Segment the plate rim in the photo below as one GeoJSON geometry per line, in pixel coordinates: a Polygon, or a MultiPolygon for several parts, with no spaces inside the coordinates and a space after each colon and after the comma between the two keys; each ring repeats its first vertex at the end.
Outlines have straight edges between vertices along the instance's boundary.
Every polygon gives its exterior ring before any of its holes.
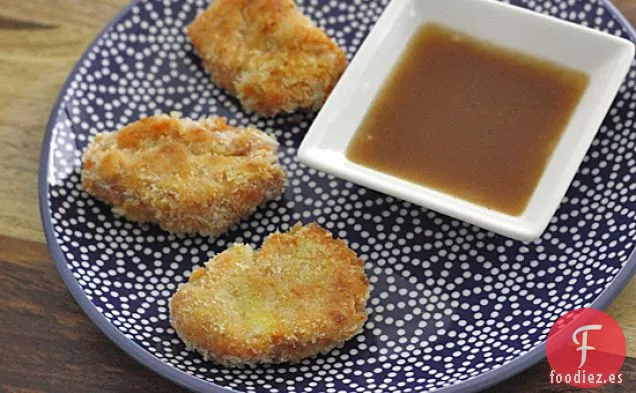
{"type": "MultiPolygon", "coordinates": [[[[125,353],[150,370],[176,384],[189,390],[204,393],[241,393],[239,391],[197,378],[164,362],[128,338],[105,318],[86,295],[74,277],[56,239],[51,220],[51,213],[48,202],[48,171],[52,134],[64,96],[73,78],[91,50],[101,38],[123,19],[140,0],[132,0],[115,16],[106,25],[88,45],[69,73],[59,92],[48,119],[39,157],[38,182],[38,205],[47,247],[58,272],[69,291],[80,308],[105,336],[125,353]]],[[[488,388],[515,376],[546,358],[544,341],[526,353],[499,367],[459,383],[436,390],[439,393],[469,393],[488,388]]],[[[601,310],[605,309],[622,291],[636,272],[636,247],[608,288],[602,291],[589,307],[601,310]]],[[[610,0],[598,0],[599,5],[605,8],[621,25],[627,32],[627,38],[636,43],[636,30],[610,0]]]]}

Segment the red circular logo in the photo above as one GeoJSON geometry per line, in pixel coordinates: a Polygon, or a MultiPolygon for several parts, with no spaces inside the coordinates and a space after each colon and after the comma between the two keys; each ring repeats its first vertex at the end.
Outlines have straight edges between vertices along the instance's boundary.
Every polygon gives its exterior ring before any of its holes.
{"type": "Polygon", "coordinates": [[[626,353],[626,346],[625,337],[621,328],[617,322],[607,314],[599,310],[588,308],[580,308],[567,313],[560,317],[551,328],[546,343],[547,358],[551,367],[550,382],[554,384],[568,384],[572,386],[583,388],[597,387],[607,383],[616,384],[622,383],[623,376],[619,372],[624,362],[626,353]]]}

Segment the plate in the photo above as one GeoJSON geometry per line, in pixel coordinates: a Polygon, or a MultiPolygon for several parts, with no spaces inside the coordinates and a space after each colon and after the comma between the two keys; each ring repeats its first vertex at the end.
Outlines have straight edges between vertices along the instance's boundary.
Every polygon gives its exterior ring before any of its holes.
{"type": "MultiPolygon", "coordinates": [[[[236,100],[212,84],[188,42],[184,28],[207,4],[207,0],[165,1],[144,0],[133,3],[109,24],[80,59],[61,92],[50,119],[42,151],[39,184],[41,214],[49,249],[64,281],[82,308],[110,339],[143,364],[180,385],[199,392],[415,392],[419,391],[468,392],[479,390],[510,377],[545,357],[545,340],[551,324],[566,311],[583,306],[605,307],[632,276],[635,268],[634,243],[636,236],[636,116],[636,63],[631,70],[564,200],[542,238],[526,245],[310,169],[297,161],[296,150],[315,115],[306,112],[266,119],[243,111],[236,100]],[[285,230],[297,222],[317,222],[345,240],[363,257],[373,290],[368,305],[370,316],[362,333],[328,354],[295,364],[225,369],[187,350],[169,325],[167,300],[193,269],[233,242],[241,241],[258,246],[269,232],[285,230]],[[281,144],[281,161],[290,175],[287,191],[219,238],[172,235],[152,225],[136,224],[112,213],[109,207],[87,195],[80,186],[81,155],[91,137],[98,132],[109,131],[149,114],[171,111],[194,117],[223,115],[234,125],[254,125],[277,136],[281,144]]],[[[353,55],[389,0],[352,1],[298,0],[305,12],[353,55]]],[[[611,4],[601,1],[518,1],[512,3],[636,40],[636,34],[611,4]]]]}

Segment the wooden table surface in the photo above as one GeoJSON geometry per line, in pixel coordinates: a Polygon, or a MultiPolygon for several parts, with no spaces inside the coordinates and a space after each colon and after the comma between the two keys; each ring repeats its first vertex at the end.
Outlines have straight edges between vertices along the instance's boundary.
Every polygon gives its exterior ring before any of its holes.
{"type": "MultiPolygon", "coordinates": [[[[86,47],[109,20],[126,4],[127,0],[3,0],[0,9],[0,171],[0,392],[32,393],[37,392],[178,392],[183,390],[141,366],[116,347],[89,321],[69,294],[56,271],[44,242],[37,202],[37,183],[38,161],[45,125],[58,92],[72,67],[86,47]]],[[[626,335],[629,355],[624,367],[625,381],[623,385],[606,386],[594,392],[636,392],[636,278],[632,280],[609,308],[609,313],[619,321],[626,335]]],[[[549,365],[543,363],[487,391],[491,393],[515,391],[519,393],[582,391],[564,386],[555,387],[548,384],[549,365]]],[[[636,0],[616,0],[616,4],[632,23],[636,25],[636,0]]]]}

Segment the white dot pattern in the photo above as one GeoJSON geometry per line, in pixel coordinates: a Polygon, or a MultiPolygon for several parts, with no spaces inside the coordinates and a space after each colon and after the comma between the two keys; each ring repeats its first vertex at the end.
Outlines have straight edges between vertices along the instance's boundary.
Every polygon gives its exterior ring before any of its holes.
{"type": "MultiPolygon", "coordinates": [[[[91,302],[120,332],[159,359],[193,376],[220,386],[248,392],[407,392],[428,391],[450,386],[499,367],[523,355],[544,341],[551,325],[564,311],[591,304],[612,282],[631,254],[636,236],[636,134],[634,125],[636,106],[636,64],[632,68],[558,212],[541,238],[527,245],[352,184],[307,167],[297,161],[295,153],[314,115],[304,113],[265,118],[243,110],[235,99],[211,83],[189,43],[184,28],[207,4],[207,0],[141,1],[108,30],[85,55],[64,94],[59,112],[55,114],[50,150],[48,199],[55,236],[70,270],[91,302]],[[368,306],[370,314],[363,333],[331,353],[296,364],[227,369],[201,359],[197,354],[187,351],[169,324],[167,300],[193,269],[237,240],[258,246],[269,232],[287,229],[296,222],[316,221],[344,240],[365,259],[372,290],[368,306]],[[263,207],[219,238],[173,235],[154,226],[129,222],[83,191],[79,179],[82,151],[95,133],[115,129],[142,116],[176,110],[190,117],[220,115],[228,117],[231,125],[253,125],[275,135],[281,143],[281,161],[290,176],[286,194],[263,207]]],[[[299,0],[302,9],[353,56],[389,0],[299,0]]],[[[520,1],[510,2],[625,37],[627,33],[599,1],[520,1]]]]}

